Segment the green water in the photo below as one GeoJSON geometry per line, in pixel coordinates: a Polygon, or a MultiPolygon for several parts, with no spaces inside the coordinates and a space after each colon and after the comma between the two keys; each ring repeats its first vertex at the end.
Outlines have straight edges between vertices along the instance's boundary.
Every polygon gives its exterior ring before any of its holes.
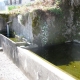
{"type": "Polygon", "coordinates": [[[17,38],[10,38],[12,41],[17,42],[21,42],[23,41],[17,38]]]}
{"type": "Polygon", "coordinates": [[[80,80],[80,61],[73,61],[75,62],[71,62],[67,65],[63,65],[57,66],[69,73],[76,77],[80,80]]]}
{"type": "Polygon", "coordinates": [[[66,43],[62,44],[53,46],[43,47],[31,49],[29,49],[45,59],[49,61],[55,65],[69,73],[75,77],[79,79],[80,79],[80,44],[76,43],[66,43]]]}

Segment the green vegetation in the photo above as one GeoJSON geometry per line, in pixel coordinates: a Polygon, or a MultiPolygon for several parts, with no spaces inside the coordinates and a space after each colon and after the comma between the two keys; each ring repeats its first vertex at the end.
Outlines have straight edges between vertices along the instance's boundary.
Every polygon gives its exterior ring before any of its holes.
{"type": "Polygon", "coordinates": [[[27,6],[27,7],[32,5],[33,4],[29,3],[25,5],[27,6]]]}
{"type": "Polygon", "coordinates": [[[17,38],[10,38],[12,41],[17,42],[21,42],[23,41],[17,38]]]}
{"type": "Polygon", "coordinates": [[[9,5],[8,10],[12,10],[17,8],[17,6],[10,6],[9,5]]]}
{"type": "Polygon", "coordinates": [[[1,16],[7,23],[9,20],[9,14],[0,14],[0,18],[1,16]]]}
{"type": "Polygon", "coordinates": [[[53,6],[53,8],[49,8],[48,10],[50,13],[54,13],[56,15],[62,15],[62,12],[61,8],[56,8],[58,7],[54,8],[53,6]]]}
{"type": "Polygon", "coordinates": [[[38,16],[34,18],[32,22],[32,26],[35,27],[39,26],[39,21],[38,23],[39,17],[38,16]]]}
{"type": "Polygon", "coordinates": [[[61,4],[62,0],[55,0],[56,4],[61,4]]]}
{"type": "Polygon", "coordinates": [[[36,16],[32,21],[32,26],[34,29],[33,28],[33,33],[37,35],[40,30],[39,26],[40,16],[36,16]]]}

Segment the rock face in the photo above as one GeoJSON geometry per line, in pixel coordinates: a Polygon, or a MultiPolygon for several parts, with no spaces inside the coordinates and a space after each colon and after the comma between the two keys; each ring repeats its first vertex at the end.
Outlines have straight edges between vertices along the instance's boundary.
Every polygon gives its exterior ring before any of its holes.
{"type": "Polygon", "coordinates": [[[64,9],[62,8],[64,11],[64,15],[66,19],[65,18],[66,22],[65,25],[66,23],[66,30],[65,34],[67,34],[65,36],[71,41],[78,40],[76,41],[80,41],[80,13],[79,15],[80,11],[80,0],[67,0],[69,1],[64,1],[63,5],[64,9]],[[65,4],[66,4],[66,5],[65,6],[65,4]]]}
{"type": "Polygon", "coordinates": [[[28,13],[23,14],[25,15],[19,15],[14,17],[10,17],[10,20],[13,21],[12,25],[11,25],[13,30],[14,30],[16,34],[21,36],[27,39],[29,42],[38,44],[38,46],[41,46],[50,45],[62,43],[66,41],[72,41],[76,40],[80,41],[80,13],[79,15],[80,11],[80,1],[78,0],[62,0],[62,2],[59,9],[58,8],[52,9],[46,10],[48,11],[36,10],[35,11],[28,13]]]}
{"type": "Polygon", "coordinates": [[[76,6],[80,5],[80,0],[70,0],[71,6],[76,6]]]}
{"type": "Polygon", "coordinates": [[[10,17],[11,22],[12,20],[12,25],[11,26],[15,33],[16,34],[22,37],[22,38],[26,38],[28,41],[32,43],[33,42],[33,38],[32,27],[32,20],[30,14],[25,14],[27,15],[19,15],[14,17],[10,17]]]}
{"type": "Polygon", "coordinates": [[[39,45],[40,46],[50,45],[55,44],[61,43],[65,41],[64,31],[65,29],[63,22],[64,24],[64,21],[62,21],[62,17],[57,15],[56,16],[51,13],[50,11],[45,11],[47,12],[40,10],[36,10],[30,13],[26,13],[25,15],[19,15],[16,17],[9,18],[12,19],[13,22],[12,25],[13,30],[17,33],[16,34],[26,38],[29,42],[35,43],[39,45]]]}
{"type": "Polygon", "coordinates": [[[6,26],[6,23],[4,19],[0,16],[0,32],[3,28],[4,30],[6,26]]]}

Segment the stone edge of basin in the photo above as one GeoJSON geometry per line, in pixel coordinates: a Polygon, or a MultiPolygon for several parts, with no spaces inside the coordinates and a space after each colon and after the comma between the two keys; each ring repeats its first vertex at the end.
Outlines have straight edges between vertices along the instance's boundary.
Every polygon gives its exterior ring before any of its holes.
{"type": "MultiPolygon", "coordinates": [[[[35,79],[37,78],[36,76],[37,74],[38,78],[42,78],[42,79],[43,80],[53,80],[51,79],[56,80],[76,80],[76,78],[66,73],[64,72],[66,71],[63,71],[54,65],[50,63],[44,59],[32,52],[28,50],[20,48],[21,47],[16,46],[15,42],[14,42],[11,40],[2,35],[0,35],[1,42],[2,44],[1,43],[4,53],[6,53],[9,58],[22,70],[23,70],[23,73],[25,70],[25,73],[28,73],[32,79],[30,77],[30,80],[41,80],[41,79],[35,79]],[[42,75],[40,74],[44,74],[44,76],[42,75]],[[36,65],[36,69],[35,67],[36,65]],[[42,72],[44,73],[41,73],[42,72]]],[[[27,74],[26,76],[28,76],[27,74]]]]}
{"type": "Polygon", "coordinates": [[[28,56],[30,56],[30,58],[32,58],[34,61],[38,62],[40,64],[47,69],[56,75],[59,76],[62,80],[76,80],[77,78],[76,78],[70,74],[64,71],[53,64],[47,61],[48,61],[37,55],[36,54],[28,50],[22,49],[23,48],[17,47],[18,49],[20,49],[23,53],[25,53],[25,55],[27,54],[28,56]],[[26,52],[26,53],[25,52],[26,52]]]}

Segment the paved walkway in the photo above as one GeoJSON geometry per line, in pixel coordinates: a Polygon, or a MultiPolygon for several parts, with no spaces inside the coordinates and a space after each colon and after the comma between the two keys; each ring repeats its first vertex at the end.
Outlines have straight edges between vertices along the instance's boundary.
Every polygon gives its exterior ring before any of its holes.
{"type": "Polygon", "coordinates": [[[2,52],[4,51],[0,51],[0,80],[29,80],[21,71],[8,57],[2,52]]]}

